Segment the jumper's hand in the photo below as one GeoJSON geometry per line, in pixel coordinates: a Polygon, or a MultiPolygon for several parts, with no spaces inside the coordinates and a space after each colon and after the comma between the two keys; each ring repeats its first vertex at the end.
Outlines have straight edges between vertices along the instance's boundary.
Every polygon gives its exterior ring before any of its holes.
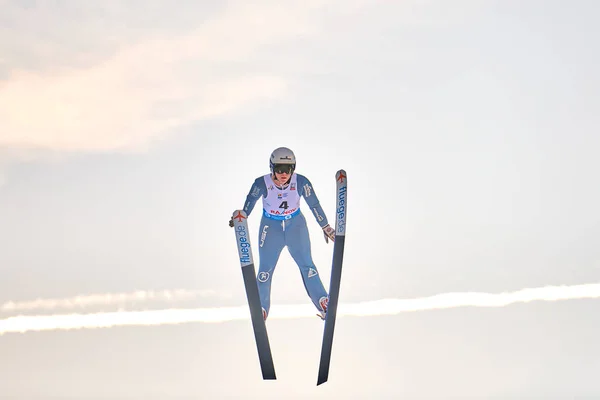
{"type": "Polygon", "coordinates": [[[328,224],[322,228],[324,232],[324,236],[327,244],[330,239],[333,243],[335,240],[335,230],[328,224]]]}
{"type": "Polygon", "coordinates": [[[229,226],[232,227],[234,226],[233,217],[231,217],[231,219],[229,221],[229,226]]]}

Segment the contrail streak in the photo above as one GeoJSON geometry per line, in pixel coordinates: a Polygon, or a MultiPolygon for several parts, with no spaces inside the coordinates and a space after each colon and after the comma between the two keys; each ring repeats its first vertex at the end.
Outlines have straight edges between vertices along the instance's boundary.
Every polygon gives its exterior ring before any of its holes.
{"type": "Polygon", "coordinates": [[[194,291],[188,290],[179,289],[175,290],[141,291],[143,290],[126,293],[112,293],[85,295],[81,295],[68,298],[56,299],[38,299],[30,301],[15,302],[11,301],[3,303],[0,307],[0,310],[4,312],[47,310],[84,308],[92,306],[125,306],[131,303],[153,301],[176,302],[196,299],[202,297],[225,297],[223,293],[212,290],[200,290],[194,291]]]}
{"type": "MultiPolygon", "coordinates": [[[[105,328],[123,326],[149,326],[178,324],[198,322],[205,323],[219,323],[250,318],[247,306],[234,307],[185,309],[172,309],[141,311],[124,311],[84,314],[16,316],[0,320],[0,334],[34,331],[44,331],[105,328]]],[[[552,286],[522,289],[518,291],[493,294],[489,293],[469,292],[445,293],[428,297],[409,299],[386,299],[345,304],[340,302],[338,316],[370,316],[393,315],[404,312],[411,312],[462,307],[502,307],[517,303],[525,303],[535,301],[551,301],[600,298],[600,283],[568,286],[552,286]]],[[[314,317],[315,311],[311,304],[273,306],[269,319],[281,319],[314,317]]]]}

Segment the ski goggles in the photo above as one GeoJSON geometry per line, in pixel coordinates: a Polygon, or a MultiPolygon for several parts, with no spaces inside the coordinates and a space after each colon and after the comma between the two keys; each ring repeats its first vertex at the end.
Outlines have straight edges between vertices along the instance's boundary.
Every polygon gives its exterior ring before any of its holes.
{"type": "Polygon", "coordinates": [[[273,171],[276,173],[282,174],[283,173],[290,174],[293,168],[294,167],[290,164],[275,164],[273,168],[273,171]]]}

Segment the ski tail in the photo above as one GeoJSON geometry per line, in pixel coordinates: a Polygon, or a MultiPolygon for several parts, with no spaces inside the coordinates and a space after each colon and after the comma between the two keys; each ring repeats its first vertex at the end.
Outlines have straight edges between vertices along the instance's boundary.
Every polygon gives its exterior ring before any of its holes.
{"type": "Polygon", "coordinates": [[[258,288],[256,281],[256,274],[250,241],[249,232],[247,221],[247,214],[241,210],[235,210],[233,214],[233,220],[237,246],[250,313],[262,375],[264,380],[276,380],[274,364],[265,322],[263,317],[258,288]]]}
{"type": "Polygon", "coordinates": [[[345,170],[341,169],[336,174],[336,209],[335,236],[333,255],[332,267],[329,292],[329,301],[326,315],[318,375],[317,386],[328,381],[334,333],[338,304],[345,242],[346,226],[347,204],[347,175],[345,170]]]}

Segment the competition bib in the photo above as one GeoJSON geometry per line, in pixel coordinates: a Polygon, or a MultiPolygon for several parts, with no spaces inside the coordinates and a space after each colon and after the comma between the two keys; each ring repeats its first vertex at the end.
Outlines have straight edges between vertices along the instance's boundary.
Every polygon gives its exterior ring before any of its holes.
{"type": "Polygon", "coordinates": [[[269,173],[264,178],[267,189],[267,196],[263,198],[263,214],[267,217],[278,220],[289,219],[298,214],[300,210],[300,199],[301,197],[297,187],[297,178],[296,173],[292,175],[290,182],[285,189],[278,189],[269,173]]]}

